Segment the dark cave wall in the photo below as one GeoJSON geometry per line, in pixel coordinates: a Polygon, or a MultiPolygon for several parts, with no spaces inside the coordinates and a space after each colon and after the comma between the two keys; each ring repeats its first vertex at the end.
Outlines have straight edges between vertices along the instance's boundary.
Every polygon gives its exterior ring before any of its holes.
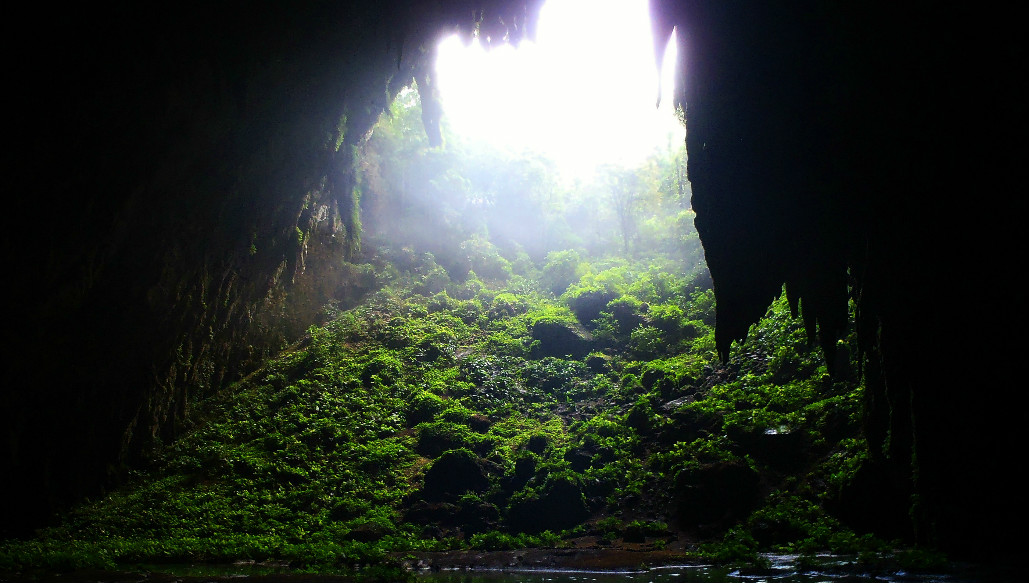
{"type": "MultiPolygon", "coordinates": [[[[449,29],[499,36],[530,33],[538,1],[394,2],[300,2],[271,7],[232,2],[127,7],[92,3],[53,11],[32,8],[3,42],[14,59],[9,141],[17,151],[5,173],[8,197],[3,229],[12,309],[5,330],[7,384],[2,394],[4,535],[43,522],[52,509],[94,493],[156,438],[169,438],[189,420],[189,406],[302,334],[326,299],[345,299],[345,273],[339,259],[354,250],[358,225],[352,221],[352,152],[394,92],[414,76],[424,78],[428,40],[449,29]]],[[[908,508],[914,495],[919,539],[950,546],[1004,547],[994,535],[1015,522],[1014,487],[1003,481],[1003,466],[1016,458],[1018,409],[1011,406],[1022,295],[1007,279],[1021,249],[1012,239],[1025,208],[1020,163],[1024,155],[1024,60],[1017,20],[1002,7],[873,2],[852,6],[810,1],[780,3],[655,0],[656,30],[666,35],[676,25],[686,60],[679,98],[686,108],[694,207],[718,298],[718,345],[724,355],[784,286],[828,351],[834,351],[849,297],[856,300],[869,383],[866,425],[876,449],[863,479],[871,488],[842,494],[857,523],[880,530],[907,519],[874,508],[908,508]]]]}
{"type": "Polygon", "coordinates": [[[172,437],[188,419],[190,403],[217,390],[304,332],[326,299],[339,299],[329,276],[356,242],[348,158],[392,93],[411,78],[414,60],[400,58],[399,47],[390,48],[391,17],[378,6],[307,3],[256,10],[246,2],[155,6],[80,5],[50,14],[29,12],[26,29],[8,40],[21,55],[13,139],[19,154],[6,174],[11,193],[4,234],[16,310],[5,326],[7,385],[3,395],[4,534],[44,521],[50,512],[84,495],[94,495],[151,443],[172,437]],[[57,52],[40,50],[33,38],[45,39],[57,52]]]}
{"type": "Polygon", "coordinates": [[[689,170],[697,221],[718,300],[717,344],[724,356],[784,286],[831,360],[845,326],[848,297],[855,301],[868,386],[864,419],[873,455],[855,486],[840,495],[841,512],[859,527],[897,534],[962,553],[986,557],[1011,550],[1024,507],[1002,469],[1016,456],[1018,416],[1002,405],[1014,397],[1015,330],[1024,320],[1023,300],[1006,273],[1025,203],[1020,189],[1025,78],[1020,32],[1000,6],[941,5],[921,2],[845,4],[800,1],[785,3],[666,2],[667,23],[681,23],[685,77],[680,96],[686,107],[689,170]]]}
{"type": "Polygon", "coordinates": [[[263,5],[237,1],[183,2],[167,5],[80,4],[56,10],[36,6],[25,11],[3,42],[8,53],[17,57],[9,138],[17,153],[4,173],[9,197],[3,232],[14,310],[5,327],[7,385],[2,395],[4,489],[0,534],[11,535],[44,523],[53,512],[112,483],[149,448],[187,428],[192,403],[221,389],[300,336],[318,319],[325,301],[351,302],[361,290],[342,261],[359,253],[360,231],[352,165],[357,147],[394,94],[416,77],[431,90],[431,41],[448,31],[517,37],[530,32],[539,2],[340,2],[319,0],[263,5]]]}

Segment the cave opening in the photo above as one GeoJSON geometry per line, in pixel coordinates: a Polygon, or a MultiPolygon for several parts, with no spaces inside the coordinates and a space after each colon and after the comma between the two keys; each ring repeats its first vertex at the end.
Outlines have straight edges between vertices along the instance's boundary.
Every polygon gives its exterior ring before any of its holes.
{"type": "Polygon", "coordinates": [[[360,171],[362,239],[373,247],[383,242],[430,252],[452,273],[467,273],[467,249],[483,245],[497,249],[511,262],[521,253],[540,264],[548,253],[577,249],[597,255],[645,256],[659,250],[662,230],[684,240],[693,232],[686,164],[684,113],[674,100],[677,43],[674,35],[655,44],[647,1],[594,3],[552,1],[542,6],[534,35],[515,44],[474,34],[465,39],[455,33],[437,42],[431,74],[416,76],[413,85],[399,91],[361,146],[360,171]]]}
{"type": "Polygon", "coordinates": [[[443,114],[452,131],[469,139],[512,151],[529,150],[546,154],[567,176],[584,178],[602,164],[637,166],[657,149],[678,147],[684,140],[685,130],[673,96],[677,59],[674,32],[662,48],[661,59],[656,59],[648,6],[645,1],[593,3],[550,1],[541,8],[534,39],[524,39],[516,45],[474,38],[465,43],[457,34],[444,39],[437,48],[436,70],[439,95],[443,114]]]}

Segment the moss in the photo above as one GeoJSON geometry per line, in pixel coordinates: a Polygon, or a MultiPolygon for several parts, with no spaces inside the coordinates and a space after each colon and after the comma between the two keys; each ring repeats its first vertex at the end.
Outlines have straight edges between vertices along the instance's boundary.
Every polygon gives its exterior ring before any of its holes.
{"type": "MultiPolygon", "coordinates": [[[[821,483],[840,489],[856,472],[865,451],[857,433],[857,386],[823,381],[816,366],[768,366],[767,362],[807,362],[808,345],[796,339],[797,324],[778,302],[738,357],[719,370],[709,350],[652,358],[641,355],[627,326],[611,325],[612,345],[573,356],[538,356],[531,348],[534,327],[543,324],[577,328],[580,321],[563,300],[506,282],[471,281],[455,285],[430,256],[420,256],[388,286],[324,326],[311,328],[308,340],[204,407],[192,430],[157,453],[150,470],[102,500],[81,507],[31,543],[6,544],[0,556],[8,564],[111,566],[137,560],[215,561],[227,558],[286,559],[324,569],[382,559],[387,552],[417,548],[552,546],[563,544],[557,532],[584,534],[587,521],[600,520],[593,529],[612,540],[666,540],[667,522],[632,514],[718,505],[716,476],[757,476],[780,489],[771,499],[747,490],[747,506],[731,506],[733,519],[704,532],[704,540],[724,540],[705,555],[735,561],[757,550],[860,549],[875,544],[844,529],[823,508],[830,499],[817,495],[821,483]],[[811,437],[804,450],[810,464],[788,476],[760,448],[765,429],[786,427],[811,437]],[[768,350],[775,339],[786,339],[774,357],[768,350]],[[440,289],[429,293],[425,285],[439,275],[440,289]]],[[[677,301],[646,308],[642,297],[621,294],[608,313],[649,319],[661,334],[691,315],[705,317],[708,298],[622,262],[600,273],[644,297],[677,301]]]]}

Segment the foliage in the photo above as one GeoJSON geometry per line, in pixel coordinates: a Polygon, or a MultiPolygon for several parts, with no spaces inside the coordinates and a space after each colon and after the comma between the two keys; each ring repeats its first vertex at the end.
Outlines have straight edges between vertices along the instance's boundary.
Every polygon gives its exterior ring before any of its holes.
{"type": "MultiPolygon", "coordinates": [[[[434,254],[452,277],[462,278],[470,269],[486,280],[508,275],[507,267],[520,256],[538,263],[549,254],[586,252],[594,256],[656,251],[700,258],[700,249],[689,208],[689,188],[683,172],[685,151],[681,146],[660,152],[638,168],[605,167],[593,180],[573,183],[562,179],[553,162],[536,153],[526,152],[517,156],[447,133],[445,149],[430,148],[419,125],[421,111],[417,91],[403,91],[376,125],[362,152],[360,174],[363,240],[424,249],[434,254]],[[485,260],[487,264],[477,267],[468,263],[485,260]],[[482,254],[483,244],[496,248],[487,252],[482,254]]],[[[557,296],[581,274],[566,272],[581,266],[578,260],[554,256],[543,267],[542,285],[557,296]]]]}
{"type": "Polygon", "coordinates": [[[349,311],[332,308],[333,319],[224,393],[195,404],[191,427],[158,451],[120,487],[97,500],[82,504],[36,537],[0,545],[0,570],[110,568],[136,564],[285,560],[294,568],[330,571],[386,563],[390,553],[461,548],[492,550],[569,545],[568,539],[591,531],[605,540],[665,545],[676,539],[671,527],[693,504],[681,485],[726,468],[760,476],[761,489],[741,508],[710,497],[738,514],[724,522],[675,526],[705,543],[697,555],[722,562],[753,561],[759,551],[878,552],[880,541],[850,531],[826,511],[827,503],[855,474],[868,453],[857,419],[862,391],[856,375],[831,377],[782,297],[724,364],[714,352],[715,306],[684,190],[667,187],[682,160],[671,156],[635,173],[611,170],[604,180],[579,191],[560,185],[546,160],[503,160],[494,152],[431,149],[418,137],[416,93],[403,93],[370,138],[362,158],[362,219],[366,232],[363,262],[349,267],[378,289],[349,311]],[[569,331],[582,346],[582,356],[540,352],[543,329],[569,331]],[[570,521],[521,527],[518,509],[539,510],[570,521]],[[510,228],[505,216],[533,226],[524,232],[510,228]],[[605,190],[609,206],[591,203],[589,196],[605,190]],[[573,235],[566,228],[589,225],[573,235]]]}

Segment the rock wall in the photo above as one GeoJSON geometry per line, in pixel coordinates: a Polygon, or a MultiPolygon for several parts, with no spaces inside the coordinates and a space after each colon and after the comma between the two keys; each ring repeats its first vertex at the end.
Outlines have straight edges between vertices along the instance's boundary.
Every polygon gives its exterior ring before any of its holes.
{"type": "Polygon", "coordinates": [[[679,95],[686,108],[689,168],[696,219],[718,300],[717,345],[724,356],[783,287],[832,363],[846,325],[847,302],[854,300],[868,383],[865,424],[874,451],[859,483],[840,498],[856,525],[902,533],[903,509],[910,508],[915,540],[964,553],[988,556],[1009,548],[1022,506],[1002,470],[1015,455],[1017,417],[1004,404],[1013,400],[1016,322],[1024,322],[1024,305],[1005,268],[1015,260],[1013,235],[1026,207],[1020,189],[1019,133],[1024,126],[1025,74],[1018,60],[1025,53],[1010,14],[1003,6],[943,6],[926,2],[837,4],[803,0],[783,3],[665,2],[656,30],[680,27],[685,76],[679,95]]]}
{"type": "Polygon", "coordinates": [[[519,21],[508,13],[477,13],[468,6],[442,7],[433,2],[303,2],[268,5],[227,1],[128,6],[110,2],[28,10],[4,41],[8,54],[18,55],[9,123],[15,156],[5,175],[8,196],[3,229],[13,313],[5,328],[7,385],[3,394],[3,535],[44,523],[50,513],[113,482],[146,448],[172,437],[188,423],[191,404],[225,386],[303,334],[327,300],[350,301],[361,287],[342,263],[357,252],[361,238],[352,165],[359,145],[394,94],[418,76],[429,86],[432,41],[442,32],[519,21]]]}

